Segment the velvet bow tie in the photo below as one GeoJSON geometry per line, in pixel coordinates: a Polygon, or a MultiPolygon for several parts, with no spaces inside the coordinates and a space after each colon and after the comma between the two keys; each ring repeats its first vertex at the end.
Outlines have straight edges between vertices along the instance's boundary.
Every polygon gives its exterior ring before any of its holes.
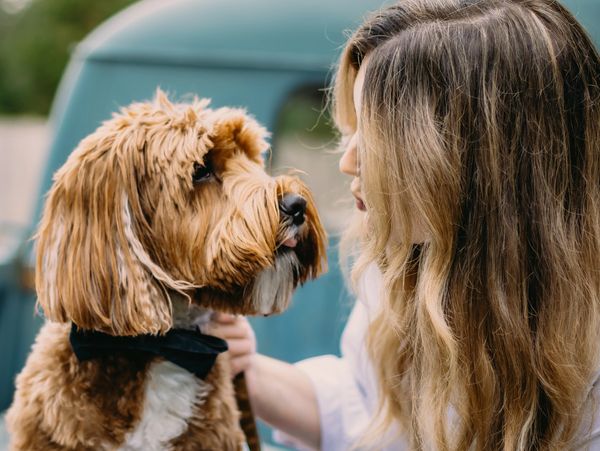
{"type": "Polygon", "coordinates": [[[79,329],[73,323],[70,334],[70,344],[79,361],[84,361],[117,353],[138,355],[142,354],[160,356],[203,379],[207,376],[214,364],[218,355],[227,350],[227,343],[219,338],[193,331],[181,329],[172,329],[162,336],[154,335],[143,335],[127,337],[123,336],[114,336],[96,331],[86,331],[79,329]]]}

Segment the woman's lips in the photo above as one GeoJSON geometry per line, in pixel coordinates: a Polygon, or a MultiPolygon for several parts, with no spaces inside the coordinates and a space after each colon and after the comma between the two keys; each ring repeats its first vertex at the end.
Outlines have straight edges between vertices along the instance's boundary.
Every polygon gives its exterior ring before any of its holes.
{"type": "Polygon", "coordinates": [[[358,178],[355,178],[351,184],[350,190],[351,190],[353,196],[355,197],[356,201],[356,207],[361,211],[366,211],[366,207],[364,202],[360,194],[361,194],[360,186],[360,182],[358,178]]]}
{"type": "Polygon", "coordinates": [[[366,207],[362,199],[356,197],[356,207],[361,211],[366,211],[366,207]]]}
{"type": "Polygon", "coordinates": [[[366,211],[366,207],[364,202],[361,196],[360,181],[358,177],[356,177],[352,182],[350,188],[351,191],[356,200],[356,207],[361,211],[366,211]]]}
{"type": "Polygon", "coordinates": [[[361,196],[355,191],[352,192],[352,193],[355,198],[356,202],[356,207],[361,211],[366,211],[366,206],[361,196]]]}

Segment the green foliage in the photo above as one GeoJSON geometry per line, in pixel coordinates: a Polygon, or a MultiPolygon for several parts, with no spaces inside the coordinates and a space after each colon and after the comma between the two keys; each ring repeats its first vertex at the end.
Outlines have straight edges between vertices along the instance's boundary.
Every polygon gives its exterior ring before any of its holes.
{"type": "Polygon", "coordinates": [[[10,14],[0,7],[0,114],[47,114],[62,73],[68,61],[70,52],[80,40],[104,20],[135,0],[103,0],[99,1],[81,0],[32,0],[31,4],[18,13],[10,14]]]}

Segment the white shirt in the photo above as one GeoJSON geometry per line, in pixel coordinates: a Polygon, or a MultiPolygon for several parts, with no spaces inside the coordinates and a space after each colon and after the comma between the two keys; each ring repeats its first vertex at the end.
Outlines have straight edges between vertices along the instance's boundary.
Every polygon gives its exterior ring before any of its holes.
{"type": "MultiPolygon", "coordinates": [[[[297,367],[304,371],[312,382],[316,395],[319,410],[321,429],[321,451],[348,451],[355,445],[370,424],[378,405],[378,390],[374,372],[366,348],[366,335],[369,324],[377,315],[382,284],[381,275],[376,265],[371,265],[365,272],[358,286],[359,297],[350,315],[341,339],[341,357],[326,355],[310,358],[297,363],[297,367]]],[[[378,442],[373,444],[370,449],[386,451],[401,451],[408,450],[408,443],[391,431],[378,442]]],[[[586,449],[592,451],[600,451],[600,411],[593,416],[592,433],[582,440],[578,449],[586,449]]],[[[293,438],[282,432],[276,430],[273,435],[276,442],[301,450],[308,449],[293,438]]],[[[596,376],[591,393],[600,401],[600,392],[599,371],[596,376]]]]}

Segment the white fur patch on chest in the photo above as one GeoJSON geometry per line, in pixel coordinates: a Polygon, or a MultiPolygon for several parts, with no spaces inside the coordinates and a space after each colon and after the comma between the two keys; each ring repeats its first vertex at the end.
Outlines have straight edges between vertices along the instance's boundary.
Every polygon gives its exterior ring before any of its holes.
{"type": "Polygon", "coordinates": [[[209,384],[197,378],[190,372],[168,361],[160,361],[152,364],[148,373],[146,383],[144,404],[140,421],[133,431],[128,434],[124,443],[118,450],[123,451],[160,451],[169,449],[169,442],[187,430],[187,421],[191,416],[195,407],[202,404],[212,388],[209,384]]]}

